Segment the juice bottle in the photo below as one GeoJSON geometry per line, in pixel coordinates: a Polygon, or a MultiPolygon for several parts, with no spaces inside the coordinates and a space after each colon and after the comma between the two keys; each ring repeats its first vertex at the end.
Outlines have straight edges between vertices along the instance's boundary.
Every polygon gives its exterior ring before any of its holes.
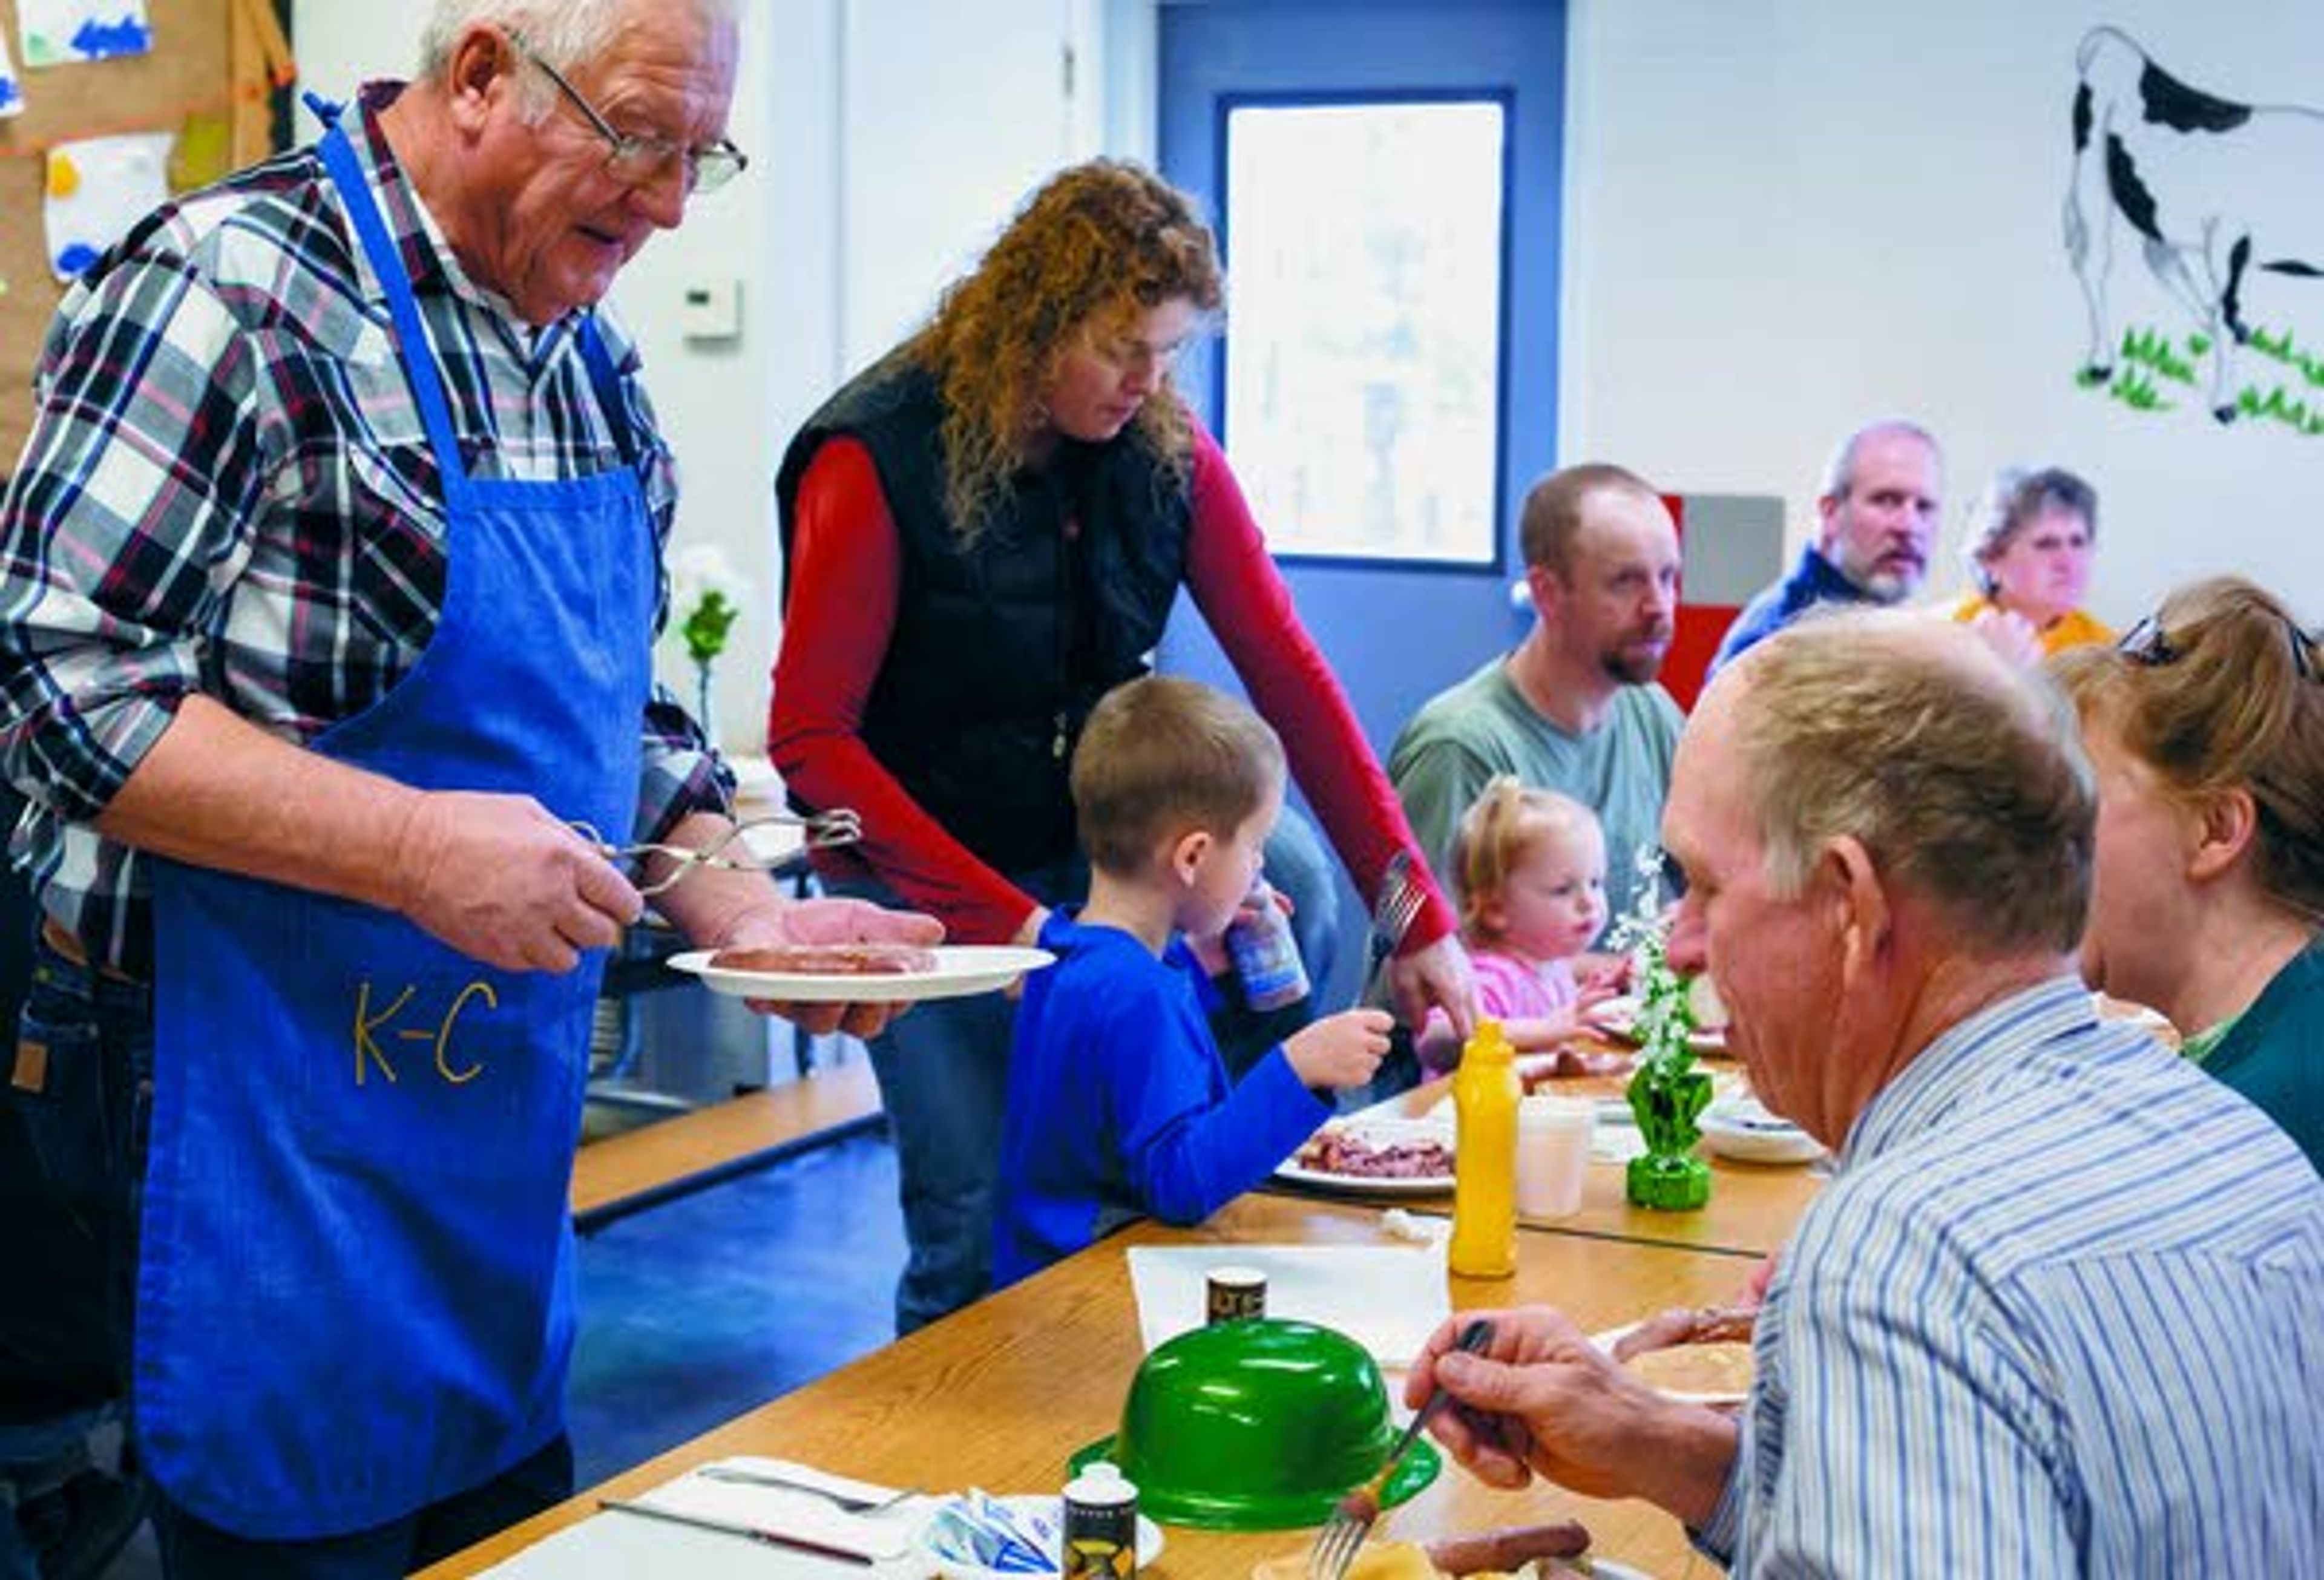
{"type": "Polygon", "coordinates": [[[1293,932],[1269,886],[1262,877],[1256,880],[1248,901],[1225,931],[1224,944],[1242,987],[1247,1004],[1253,1011],[1273,1011],[1309,997],[1311,987],[1293,932]]]}
{"type": "Polygon", "coordinates": [[[1517,1121],[1522,1086],[1513,1064],[1514,1052],[1496,1020],[1479,1019],[1474,1034],[1467,1041],[1452,1084],[1457,1124],[1453,1225],[1448,1260],[1451,1272],[1473,1279],[1512,1276],[1516,1267],[1516,1172],[1517,1121]]]}

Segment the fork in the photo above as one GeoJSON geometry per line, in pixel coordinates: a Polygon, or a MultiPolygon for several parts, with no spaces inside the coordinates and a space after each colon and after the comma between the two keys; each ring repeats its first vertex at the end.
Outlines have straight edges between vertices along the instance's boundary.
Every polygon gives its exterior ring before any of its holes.
{"type": "Polygon", "coordinates": [[[805,848],[815,850],[854,843],[862,838],[861,817],[853,809],[839,808],[813,813],[771,813],[736,822],[718,836],[697,848],[654,841],[619,845],[608,841],[593,825],[578,820],[568,824],[608,860],[640,863],[657,857],[669,859],[675,864],[659,879],[637,886],[640,896],[650,897],[668,890],[698,867],[732,870],[767,870],[783,865],[790,857],[764,858],[751,848],[746,838],[752,831],[774,827],[797,827],[803,831],[805,848]],[[739,840],[742,843],[737,852],[728,853],[739,840]]]}
{"type": "Polygon", "coordinates": [[[702,1467],[697,1473],[705,1478],[727,1483],[778,1487],[822,1497],[841,1511],[857,1516],[880,1513],[922,1493],[918,1487],[899,1488],[879,1497],[865,1497],[838,1493],[818,1484],[775,1473],[715,1465],[702,1467]]]}
{"type": "MultiPolygon", "coordinates": [[[[1387,1486],[1404,1458],[1430,1420],[1451,1398],[1441,1381],[1388,1452],[1380,1467],[1370,1480],[1342,1498],[1319,1532],[1305,1569],[1305,1580],[1342,1580],[1378,1519],[1387,1486]]],[[[1480,1319],[1471,1322],[1457,1337],[1456,1350],[1472,1354],[1483,1348],[1493,1336],[1490,1322],[1480,1319]]]]}
{"type": "Polygon", "coordinates": [[[1410,855],[1400,849],[1392,854],[1382,874],[1372,913],[1367,981],[1377,976],[1388,957],[1394,953],[1425,901],[1425,889],[1412,877],[1410,855]]]}

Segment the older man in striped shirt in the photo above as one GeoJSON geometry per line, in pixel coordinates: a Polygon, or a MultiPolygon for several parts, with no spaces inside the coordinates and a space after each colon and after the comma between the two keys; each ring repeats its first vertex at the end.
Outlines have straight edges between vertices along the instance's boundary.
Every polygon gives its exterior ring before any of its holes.
{"type": "Polygon", "coordinates": [[[1628,1378],[1554,1310],[1507,1314],[1488,1356],[1452,1353],[1450,1327],[1435,1337],[1409,1380],[1416,1402],[1441,1380],[1469,1410],[1438,1415],[1438,1435],[1481,1477],[1515,1487],[1536,1473],[1592,1494],[1643,1496],[1676,1513],[1735,1575],[2288,1575],[2324,1574],[2324,1186],[2294,1144],[2249,1104],[2135,1030],[2099,1022],[2072,965],[2088,896],[2095,800],[2058,701],[1961,629],[1885,611],[1805,622],[1754,650],[1708,692],[1681,745],[1664,832],[1691,882],[1671,940],[1674,962],[1710,972],[1733,1017],[1730,1036],[1762,1097],[1836,1151],[1840,1170],[1780,1258],[1755,1335],[1757,1382],[1740,1419],[1665,1400],[1628,1378]]]}

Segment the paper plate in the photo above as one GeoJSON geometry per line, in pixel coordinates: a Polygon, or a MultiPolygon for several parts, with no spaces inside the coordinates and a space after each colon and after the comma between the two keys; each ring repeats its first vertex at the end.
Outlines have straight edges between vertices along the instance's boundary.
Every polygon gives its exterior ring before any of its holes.
{"type": "Polygon", "coordinates": [[[667,963],[670,969],[694,975],[715,992],[753,999],[797,1003],[908,1003],[969,996],[999,990],[1026,973],[1052,964],[1056,957],[1045,950],[1007,946],[945,946],[936,948],[936,967],[927,971],[883,974],[796,973],[741,970],[713,965],[715,951],[696,951],[673,955],[667,963]]]}
{"type": "Polygon", "coordinates": [[[1776,1164],[1807,1163],[1823,1155],[1824,1148],[1813,1136],[1751,1099],[1729,1099],[1712,1104],[1697,1121],[1705,1148],[1720,1157],[1736,1161],[1776,1164]]]}
{"type": "MultiPolygon", "coordinates": [[[[1693,1392],[1658,1386],[1656,1391],[1674,1400],[1712,1406],[1731,1406],[1744,1403],[1748,1398],[1748,1387],[1693,1392]]],[[[1590,1336],[1590,1342],[1609,1356],[1613,1355],[1616,1344],[1640,1325],[1637,1321],[1590,1336]]],[[[1651,1380],[1641,1377],[1640,1381],[1655,1386],[1651,1380]]]]}

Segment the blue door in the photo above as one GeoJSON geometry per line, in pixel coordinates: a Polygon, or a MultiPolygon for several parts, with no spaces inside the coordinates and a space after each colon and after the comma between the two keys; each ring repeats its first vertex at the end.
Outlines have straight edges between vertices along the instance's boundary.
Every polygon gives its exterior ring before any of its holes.
{"type": "MultiPolygon", "coordinates": [[[[1418,703],[1514,643],[1525,628],[1508,592],[1522,565],[1515,543],[1515,510],[1531,480],[1555,464],[1564,5],[1558,0],[1214,0],[1160,9],[1160,164],[1171,181],[1200,196],[1221,225],[1229,278],[1230,313],[1222,338],[1190,354],[1179,382],[1240,468],[1249,438],[1222,401],[1225,343],[1237,334],[1236,243],[1223,199],[1227,115],[1237,104],[1488,95],[1507,106],[1506,223],[1494,553],[1489,562],[1464,565],[1278,555],[1305,620],[1346,687],[1375,747],[1382,752],[1418,703]]],[[[1231,673],[1191,607],[1183,602],[1161,650],[1166,667],[1231,684],[1231,673]]]]}
{"type": "MultiPolygon", "coordinates": [[[[1563,0],[1166,0],[1159,12],[1159,160],[1167,178],[1200,197],[1219,227],[1228,272],[1229,313],[1221,338],[1190,352],[1179,384],[1222,441],[1253,501],[1306,624],[1345,687],[1376,750],[1384,756],[1400,726],[1425,699],[1516,644],[1532,617],[1513,605],[1509,586],[1522,574],[1514,520],[1526,487],[1555,462],[1564,24],[1563,0]],[[1247,400],[1226,398],[1236,335],[1268,336],[1285,238],[1299,227],[1269,225],[1269,254],[1239,260],[1231,170],[1250,183],[1247,106],[1358,106],[1420,104],[1499,106],[1499,259],[1486,260],[1499,293],[1489,419],[1489,442],[1436,448],[1421,460],[1466,495],[1478,536],[1453,554],[1319,553],[1313,533],[1274,519],[1253,470],[1298,449],[1302,438],[1268,430],[1247,400]],[[1237,285],[1243,263],[1255,270],[1248,289],[1237,285]]],[[[1159,653],[1163,667],[1233,688],[1232,672],[1189,602],[1182,597],[1159,653]]],[[[1406,511],[1413,480],[1367,472],[1366,502],[1393,515],[1406,511]]],[[[1433,259],[1422,311],[1456,310],[1463,270],[1445,271],[1433,259]]],[[[1387,207],[1427,207],[1446,175],[1396,187],[1387,207]]],[[[1246,213],[1268,215],[1302,201],[1296,168],[1262,207],[1245,191],[1246,213]]],[[[1329,224],[1313,227],[1318,249],[1339,242],[1329,224]]],[[[1314,190],[1323,190],[1340,172],[1315,169],[1314,190]]]]}

